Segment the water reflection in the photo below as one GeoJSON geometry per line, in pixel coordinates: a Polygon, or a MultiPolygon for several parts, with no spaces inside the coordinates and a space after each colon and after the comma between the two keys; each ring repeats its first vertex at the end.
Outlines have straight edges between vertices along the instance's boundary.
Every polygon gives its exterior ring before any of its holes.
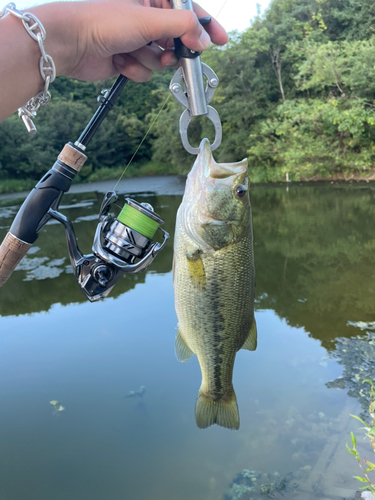
{"type": "MultiPolygon", "coordinates": [[[[42,230],[36,243],[21,262],[7,283],[6,287],[0,289],[0,316],[23,314],[42,311],[48,311],[53,304],[58,303],[64,304],[83,302],[87,300],[77,286],[71,275],[72,271],[69,260],[63,227],[56,221],[51,221],[42,230]],[[58,281],[53,280],[58,277],[58,281]]],[[[98,221],[98,215],[102,200],[102,193],[84,193],[64,196],[64,204],[60,207],[62,212],[73,222],[79,246],[83,253],[90,253],[94,235],[98,221]]],[[[181,200],[181,196],[152,196],[139,193],[137,199],[152,204],[155,210],[166,222],[164,226],[168,228],[171,238],[165,249],[158,255],[157,263],[150,265],[149,272],[165,273],[171,271],[173,255],[174,217],[181,200]]],[[[110,296],[117,297],[135,287],[137,283],[144,283],[145,279],[144,273],[133,275],[126,275],[113,289],[110,296]]],[[[4,237],[20,204],[6,210],[7,217],[4,216],[4,229],[0,231],[0,239],[4,237]]]]}
{"type": "MultiPolygon", "coordinates": [[[[347,337],[353,334],[353,328],[347,326],[348,321],[371,321],[373,300],[373,253],[375,246],[375,192],[367,186],[354,188],[339,186],[291,186],[287,193],[284,188],[254,188],[251,192],[255,241],[255,259],[257,271],[257,295],[256,304],[258,309],[272,309],[292,326],[303,327],[314,338],[319,339],[326,348],[331,349],[338,332],[347,337]]],[[[63,228],[57,223],[49,223],[42,231],[36,243],[7,284],[0,292],[0,314],[4,316],[46,311],[55,303],[67,304],[86,300],[72,279],[63,228]],[[58,276],[58,284],[52,280],[58,276]]],[[[64,196],[62,211],[74,222],[80,248],[85,253],[90,253],[102,197],[102,193],[84,193],[64,196]]],[[[165,273],[171,271],[175,216],[182,196],[154,196],[141,194],[133,196],[150,203],[166,222],[164,226],[172,236],[166,247],[150,268],[150,272],[165,273]]],[[[144,282],[144,274],[122,278],[110,294],[116,297],[144,282]]],[[[0,233],[2,239],[21,201],[18,205],[1,208],[3,228],[0,233]]]]}
{"type": "MultiPolygon", "coordinates": [[[[343,376],[347,385],[355,367],[369,367],[372,355],[367,346],[371,328],[373,304],[374,194],[369,186],[354,189],[332,186],[290,186],[287,193],[284,188],[253,188],[252,197],[256,270],[256,314],[259,336],[258,348],[250,360],[247,352],[238,352],[233,378],[241,414],[241,428],[236,434],[216,426],[201,432],[196,428],[193,409],[200,382],[199,368],[195,358],[182,367],[174,357],[175,317],[171,271],[174,222],[181,196],[132,194],[132,198],[151,203],[164,220],[172,239],[145,274],[123,277],[105,301],[92,304],[85,299],[71,275],[63,228],[55,224],[45,227],[28,257],[0,291],[0,471],[0,498],[16,500],[93,500],[130,498],[136,500],[218,500],[239,493],[239,488],[255,485],[254,498],[267,498],[266,494],[308,499],[328,497],[351,498],[358,483],[351,476],[358,474],[345,447],[351,429],[349,413],[359,414],[357,399],[349,397],[346,391],[329,388],[326,384],[343,376]],[[351,350],[353,337],[360,350],[353,367],[344,355],[345,341],[351,350]],[[50,401],[57,401],[66,409],[55,416],[50,401]],[[143,385],[146,389],[143,396],[125,398],[131,391],[138,392],[143,385]],[[365,331],[359,328],[357,322],[367,323],[365,331]],[[330,456],[330,463],[322,461],[321,456],[330,456]]],[[[81,250],[89,254],[103,193],[84,192],[64,196],[62,211],[74,222],[81,250]]],[[[1,239],[22,200],[0,202],[1,239]]]]}
{"type": "Polygon", "coordinates": [[[312,337],[320,340],[327,349],[332,349],[336,336],[350,336],[354,330],[347,326],[347,321],[372,321],[374,289],[373,270],[373,254],[375,246],[375,191],[367,186],[324,186],[291,186],[288,193],[282,188],[254,189],[252,195],[255,249],[257,276],[257,308],[272,309],[292,326],[303,327],[312,337]]]}

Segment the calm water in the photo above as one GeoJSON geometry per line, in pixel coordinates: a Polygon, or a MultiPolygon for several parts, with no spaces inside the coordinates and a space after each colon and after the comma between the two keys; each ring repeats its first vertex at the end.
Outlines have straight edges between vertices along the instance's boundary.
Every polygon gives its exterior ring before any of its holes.
{"type": "MultiPolygon", "coordinates": [[[[172,241],[144,275],[124,277],[105,301],[93,304],[87,302],[72,277],[62,228],[57,222],[46,225],[35,245],[0,294],[0,500],[210,500],[264,498],[258,488],[282,498],[314,499],[352,498],[358,482],[351,477],[360,473],[355,461],[344,448],[352,430],[362,435],[349,413],[361,413],[361,374],[371,375],[375,368],[371,341],[375,318],[374,304],[375,194],[373,186],[288,186],[254,188],[251,193],[255,243],[256,285],[256,316],[258,327],[258,349],[254,353],[240,351],[235,364],[234,381],[242,423],[238,433],[215,426],[203,431],[195,426],[194,405],[200,382],[200,369],[195,357],[183,365],[174,356],[175,317],[172,282],[172,241]],[[142,385],[146,387],[143,397],[123,398],[131,391],[137,391],[142,385]],[[49,401],[58,399],[66,410],[57,413],[49,401]],[[252,472],[238,476],[244,469],[252,472]]],[[[90,253],[98,212],[106,186],[86,187],[64,197],[60,209],[73,221],[82,252],[90,253]]],[[[140,191],[131,197],[151,203],[173,237],[175,217],[183,189],[181,178],[122,184],[121,191],[140,191]]],[[[0,238],[4,236],[22,200],[4,196],[0,200],[0,238]]],[[[371,449],[360,439],[368,457],[371,449]]]]}

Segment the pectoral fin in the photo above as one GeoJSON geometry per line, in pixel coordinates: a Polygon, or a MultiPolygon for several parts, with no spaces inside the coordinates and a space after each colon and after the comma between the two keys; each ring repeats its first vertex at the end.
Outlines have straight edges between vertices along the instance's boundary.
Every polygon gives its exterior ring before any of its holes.
{"type": "Polygon", "coordinates": [[[192,254],[188,253],[186,254],[189,274],[195,287],[199,290],[202,291],[206,288],[206,277],[203,262],[201,257],[201,253],[198,251],[196,251],[192,254]]]}
{"type": "Polygon", "coordinates": [[[251,327],[248,335],[241,349],[245,349],[251,351],[252,351],[256,350],[257,344],[257,330],[255,318],[253,316],[253,319],[251,327]]]}
{"type": "Polygon", "coordinates": [[[177,332],[175,342],[175,349],[176,355],[179,361],[184,362],[188,360],[194,354],[188,346],[181,333],[179,329],[177,329],[177,332]]]}

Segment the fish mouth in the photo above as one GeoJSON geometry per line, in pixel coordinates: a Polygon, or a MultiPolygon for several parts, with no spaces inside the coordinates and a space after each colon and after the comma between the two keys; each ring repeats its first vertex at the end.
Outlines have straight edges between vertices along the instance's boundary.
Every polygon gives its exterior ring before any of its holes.
{"type": "Polygon", "coordinates": [[[225,225],[229,222],[225,220],[216,219],[212,217],[201,213],[199,219],[200,217],[200,222],[204,225],[225,225]]]}
{"type": "Polygon", "coordinates": [[[225,163],[217,164],[212,155],[211,146],[209,140],[205,137],[201,142],[199,148],[199,156],[201,159],[201,163],[204,169],[204,177],[214,179],[227,179],[235,175],[246,174],[248,169],[248,165],[247,158],[241,161],[236,163],[225,163]]]}

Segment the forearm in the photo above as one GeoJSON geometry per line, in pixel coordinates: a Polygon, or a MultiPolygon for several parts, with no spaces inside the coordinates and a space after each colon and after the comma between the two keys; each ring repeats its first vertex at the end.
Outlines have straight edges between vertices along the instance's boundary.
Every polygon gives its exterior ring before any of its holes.
{"type": "MultiPolygon", "coordinates": [[[[0,122],[9,116],[44,88],[44,82],[40,73],[39,64],[41,53],[37,42],[30,37],[20,19],[10,14],[0,20],[0,122]]],[[[45,49],[47,54],[51,56],[55,64],[57,75],[66,74],[69,69],[69,65],[74,64],[77,42],[77,31],[75,10],[81,2],[75,3],[64,2],[56,4],[48,4],[27,9],[27,12],[31,12],[40,20],[46,31],[45,49]]]]}

